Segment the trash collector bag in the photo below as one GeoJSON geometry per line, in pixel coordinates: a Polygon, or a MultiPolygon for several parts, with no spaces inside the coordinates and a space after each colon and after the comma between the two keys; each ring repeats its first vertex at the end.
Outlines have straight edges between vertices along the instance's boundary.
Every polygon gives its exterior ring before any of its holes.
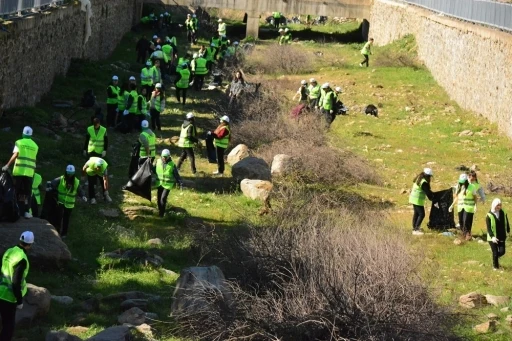
{"type": "Polygon", "coordinates": [[[152,179],[151,177],[152,173],[152,169],[151,158],[147,158],[147,159],[144,163],[133,176],[123,188],[123,189],[131,192],[141,197],[151,201],[151,187],[152,179]]]}
{"type": "Polygon", "coordinates": [[[19,209],[13,179],[10,173],[6,171],[1,171],[0,178],[0,221],[14,222],[18,220],[19,216],[19,209]]]}
{"type": "Polygon", "coordinates": [[[434,197],[433,196],[431,211],[430,209],[429,221],[427,225],[430,229],[443,230],[455,228],[454,216],[453,212],[449,212],[449,208],[453,202],[453,189],[451,188],[446,190],[435,192],[433,193],[434,197]],[[435,203],[437,203],[438,207],[434,206],[435,203]]]}

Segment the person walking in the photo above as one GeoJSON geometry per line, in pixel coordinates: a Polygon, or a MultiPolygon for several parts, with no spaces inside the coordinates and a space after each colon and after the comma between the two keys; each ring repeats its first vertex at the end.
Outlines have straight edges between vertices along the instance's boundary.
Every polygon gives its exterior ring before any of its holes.
{"type": "Polygon", "coordinates": [[[231,140],[230,120],[228,116],[225,115],[221,117],[219,126],[215,129],[214,133],[210,131],[206,134],[214,136],[214,144],[216,148],[218,169],[212,174],[219,176],[223,176],[225,168],[225,164],[224,159],[225,152],[231,140]]]}
{"type": "Polygon", "coordinates": [[[107,126],[111,128],[115,127],[116,123],[116,117],[118,109],[118,99],[120,92],[120,88],[118,85],[118,76],[114,75],[110,84],[107,88],[107,126]]]}
{"type": "Polygon", "coordinates": [[[103,159],[98,157],[91,157],[84,165],[82,169],[82,174],[83,176],[87,175],[89,198],[91,204],[94,205],[97,203],[95,197],[95,186],[98,179],[102,185],[103,195],[105,202],[109,203],[113,202],[108,193],[109,186],[108,173],[107,169],[109,164],[103,159]]]}
{"type": "Polygon", "coordinates": [[[131,84],[130,89],[129,96],[127,100],[126,107],[123,113],[125,130],[128,134],[129,133],[137,129],[136,127],[139,126],[135,123],[137,122],[138,104],[139,95],[137,91],[137,87],[136,84],[131,84]]]}
{"type": "Polygon", "coordinates": [[[200,56],[197,53],[193,55],[193,59],[191,63],[191,66],[194,77],[194,89],[199,92],[202,88],[204,83],[204,79],[207,74],[208,74],[207,61],[206,59],[200,56]]]}
{"type": "Polygon", "coordinates": [[[217,29],[219,37],[226,36],[226,25],[220,17],[218,20],[218,29],[217,29]]]}
{"type": "Polygon", "coordinates": [[[99,118],[93,118],[93,124],[87,128],[87,132],[85,137],[85,141],[83,149],[83,156],[89,158],[95,156],[104,158],[106,155],[108,147],[108,141],[107,130],[105,127],[101,126],[99,118]]]}
{"type": "Polygon", "coordinates": [[[318,105],[320,94],[321,88],[320,86],[314,78],[310,78],[310,84],[308,88],[309,107],[312,109],[316,108],[318,105]]]}
{"type": "Polygon", "coordinates": [[[281,13],[277,11],[275,12],[273,12],[272,15],[274,24],[274,28],[277,29],[278,29],[281,22],[281,13]]]}
{"type": "Polygon", "coordinates": [[[463,237],[468,241],[472,239],[471,231],[473,223],[474,215],[476,211],[476,202],[478,198],[476,186],[469,183],[467,174],[463,173],[459,177],[458,183],[454,197],[454,200],[452,204],[449,208],[449,212],[453,212],[453,207],[457,205],[459,224],[463,234],[463,237]]]}
{"type": "Polygon", "coordinates": [[[164,149],[161,154],[161,157],[157,161],[156,165],[157,183],[157,196],[159,215],[160,217],[164,217],[165,212],[167,203],[168,196],[171,190],[177,182],[182,188],[182,181],[177,168],[171,158],[170,150],[164,149]]]}
{"type": "Polygon", "coordinates": [[[178,72],[177,79],[176,77],[175,83],[176,91],[176,95],[178,103],[180,103],[180,97],[183,98],[183,106],[185,106],[186,102],[187,94],[187,90],[189,86],[190,78],[190,74],[191,74],[187,63],[183,63],[182,65],[181,63],[181,68],[178,72]]]}
{"type": "Polygon", "coordinates": [[[33,131],[30,126],[24,126],[22,134],[22,139],[16,140],[12,155],[7,164],[2,167],[3,172],[9,169],[10,165],[14,163],[13,173],[13,177],[20,215],[21,215],[28,219],[33,217],[29,212],[30,208],[30,202],[32,191],[32,183],[36,167],[37,156],[39,147],[32,139],[33,131]]]}
{"type": "Polygon", "coordinates": [[[367,68],[368,66],[369,68],[369,55],[371,55],[372,54],[371,47],[373,44],[374,40],[375,39],[371,38],[367,41],[369,42],[366,42],[361,51],[362,56],[363,54],[364,60],[358,65],[362,68],[365,63],[367,68]]]}
{"type": "Polygon", "coordinates": [[[141,90],[146,89],[146,100],[149,100],[149,97],[153,88],[152,66],[151,60],[146,62],[146,67],[144,67],[141,71],[140,77],[141,81],[141,90]]]}
{"type": "Polygon", "coordinates": [[[39,215],[39,205],[41,204],[41,200],[40,187],[42,182],[42,178],[40,174],[36,173],[34,173],[34,175],[32,183],[32,188],[31,205],[30,212],[33,216],[38,217],[39,215]]]}
{"type": "Polygon", "coordinates": [[[30,231],[26,231],[21,234],[18,245],[6,250],[2,258],[2,269],[1,267],[2,276],[0,280],[0,314],[2,326],[2,330],[0,333],[0,341],[11,341],[14,334],[16,311],[23,309],[23,298],[27,293],[27,283],[26,279],[29,271],[29,263],[26,252],[30,249],[34,242],[34,234],[30,231]]]}
{"type": "Polygon", "coordinates": [[[190,44],[194,44],[196,41],[196,32],[197,26],[196,28],[196,23],[191,16],[191,14],[187,14],[187,18],[185,22],[185,26],[187,31],[187,37],[188,41],[190,44]]]}
{"type": "Polygon", "coordinates": [[[141,92],[141,93],[138,98],[137,107],[138,113],[137,115],[139,120],[138,125],[139,126],[140,126],[143,120],[150,120],[150,115],[149,110],[150,102],[147,101],[147,89],[142,87],[141,92]]]}
{"type": "Polygon", "coordinates": [[[499,262],[499,258],[505,254],[505,241],[510,232],[510,226],[507,213],[502,208],[502,203],[499,198],[495,198],[491,204],[491,208],[486,217],[487,237],[492,253],[493,270],[500,270],[499,262]]]}
{"type": "Polygon", "coordinates": [[[336,100],[336,96],[331,88],[329,83],[325,83],[322,85],[322,89],[324,92],[322,97],[321,95],[321,100],[320,105],[322,114],[324,115],[325,121],[325,125],[326,129],[329,129],[332,123],[335,118],[334,108],[336,100]]]}
{"type": "Polygon", "coordinates": [[[151,95],[150,103],[150,107],[151,125],[153,132],[157,129],[161,132],[161,124],[160,117],[161,113],[165,108],[165,94],[160,83],[156,83],[155,88],[151,95]]]}
{"type": "Polygon", "coordinates": [[[148,39],[147,39],[145,35],[143,35],[138,41],[136,45],[137,58],[136,62],[139,63],[143,63],[145,62],[150,43],[148,39]]]}
{"type": "Polygon", "coordinates": [[[156,137],[153,131],[149,127],[149,123],[147,120],[143,120],[141,124],[142,131],[139,137],[139,142],[141,146],[140,150],[139,159],[138,163],[139,167],[144,164],[148,157],[151,158],[151,164],[154,160],[156,155],[156,137]]]}
{"type": "Polygon", "coordinates": [[[195,157],[193,148],[194,144],[198,142],[197,133],[197,129],[195,125],[195,118],[193,112],[188,112],[186,117],[181,127],[181,131],[178,143],[177,145],[183,149],[182,153],[178,161],[177,167],[179,171],[183,162],[188,158],[190,161],[192,174],[193,173],[195,176],[196,172],[195,157]]]}
{"type": "Polygon", "coordinates": [[[414,212],[412,221],[413,235],[421,235],[425,234],[421,231],[421,224],[425,216],[425,201],[427,197],[431,202],[434,198],[433,192],[431,191],[430,184],[433,173],[430,168],[424,168],[423,172],[418,174],[413,181],[413,186],[409,198],[409,203],[413,205],[414,212]]]}
{"type": "Polygon", "coordinates": [[[65,170],[65,174],[52,180],[51,185],[52,190],[57,191],[57,208],[55,211],[56,216],[52,221],[56,222],[56,228],[62,239],[66,238],[68,232],[70,219],[72,211],[75,205],[76,197],[80,197],[84,202],[88,202],[84,192],[80,186],[80,181],[75,175],[75,167],[72,165],[68,165],[65,170]]]}
{"type": "Polygon", "coordinates": [[[470,184],[474,186],[476,191],[477,191],[481,203],[485,203],[486,200],[486,196],[483,189],[478,180],[476,171],[475,170],[471,170],[468,174],[468,180],[470,184]]]}
{"type": "Polygon", "coordinates": [[[160,67],[160,60],[155,60],[153,67],[151,69],[152,83],[156,85],[157,84],[162,82],[162,75],[160,67]]]}

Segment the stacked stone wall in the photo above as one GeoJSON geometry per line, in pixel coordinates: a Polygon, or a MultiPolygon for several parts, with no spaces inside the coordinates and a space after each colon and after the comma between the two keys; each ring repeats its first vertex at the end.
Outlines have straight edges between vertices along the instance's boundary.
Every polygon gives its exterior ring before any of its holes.
{"type": "Polygon", "coordinates": [[[370,20],[370,36],[374,38],[377,45],[385,45],[408,34],[415,35],[418,47],[418,55],[435,79],[462,108],[479,113],[498,125],[503,132],[512,138],[512,35],[498,30],[446,17],[414,6],[387,0],[374,0],[370,20]]]}
{"type": "Polygon", "coordinates": [[[16,20],[6,25],[8,32],[0,32],[0,110],[22,106],[30,106],[36,104],[44,94],[50,91],[55,75],[65,75],[73,58],[96,60],[107,58],[114,50],[124,34],[131,29],[135,10],[135,0],[92,0],[91,35],[85,44],[86,26],[86,12],[81,11],[80,4],[53,9],[47,12],[16,20]]]}

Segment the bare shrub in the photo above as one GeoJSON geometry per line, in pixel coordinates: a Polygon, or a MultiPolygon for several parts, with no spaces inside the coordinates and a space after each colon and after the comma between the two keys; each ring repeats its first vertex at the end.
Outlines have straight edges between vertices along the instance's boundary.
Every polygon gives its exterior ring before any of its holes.
{"type": "Polygon", "coordinates": [[[275,73],[286,74],[298,74],[312,72],[313,70],[313,55],[297,47],[290,45],[280,45],[274,44],[267,47],[263,50],[257,50],[247,57],[247,67],[256,73],[275,74],[275,73]]]}
{"type": "Polygon", "coordinates": [[[237,304],[225,318],[219,315],[182,317],[180,321],[191,333],[186,335],[205,340],[333,340],[456,340],[449,331],[455,315],[436,304],[420,271],[426,271],[421,255],[412,254],[407,250],[408,240],[404,235],[374,219],[372,214],[365,208],[350,210],[342,208],[326,213],[323,200],[300,190],[289,190],[281,193],[281,202],[285,203],[263,227],[248,226],[218,240],[215,247],[227,278],[232,278],[232,289],[237,304]],[[210,318],[221,319],[215,323],[221,327],[216,327],[210,318]],[[210,337],[204,337],[207,331],[210,337]]]}

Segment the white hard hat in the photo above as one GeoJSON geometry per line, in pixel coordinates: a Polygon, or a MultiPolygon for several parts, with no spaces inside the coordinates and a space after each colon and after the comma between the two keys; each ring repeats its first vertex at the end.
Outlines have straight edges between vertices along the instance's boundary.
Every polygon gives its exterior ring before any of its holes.
{"type": "Polygon", "coordinates": [[[146,66],[152,66],[152,62],[148,60],[146,63],[146,66]]]}
{"type": "Polygon", "coordinates": [[[314,78],[310,78],[309,82],[312,83],[316,83],[316,80],[314,78]]]}
{"type": "Polygon", "coordinates": [[[190,14],[189,12],[187,15],[188,17],[192,15],[190,14]]]}
{"type": "Polygon", "coordinates": [[[66,168],[66,173],[69,174],[74,174],[75,172],[75,167],[72,165],[68,165],[66,168]]]}
{"type": "Polygon", "coordinates": [[[128,79],[131,81],[135,81],[137,79],[133,76],[132,76],[128,79]]]}
{"type": "Polygon", "coordinates": [[[170,156],[171,154],[169,150],[168,149],[164,149],[161,154],[161,156],[166,157],[166,156],[170,156]]]}
{"type": "Polygon", "coordinates": [[[220,18],[219,17],[218,22],[222,22],[222,19],[220,18]]]}
{"type": "Polygon", "coordinates": [[[144,128],[148,128],[149,126],[149,122],[147,120],[143,120],[141,123],[141,127],[144,128]]]}
{"type": "Polygon", "coordinates": [[[104,159],[98,158],[95,163],[96,168],[97,167],[101,167],[104,163],[106,161],[102,160],[104,159]]]}
{"type": "Polygon", "coordinates": [[[163,18],[163,14],[162,14],[159,16],[163,18]]]}
{"type": "Polygon", "coordinates": [[[186,118],[189,119],[194,118],[194,114],[191,112],[190,112],[186,114],[186,118]]]}
{"type": "Polygon", "coordinates": [[[114,75],[112,78],[113,81],[118,81],[119,77],[118,79],[118,76],[114,75]]]}
{"type": "Polygon", "coordinates": [[[307,84],[306,80],[301,80],[301,84],[303,85],[307,84]]]}
{"type": "Polygon", "coordinates": [[[159,36],[155,35],[154,34],[153,39],[157,39],[158,37],[159,36]]]}
{"type": "Polygon", "coordinates": [[[335,90],[337,92],[342,92],[342,88],[340,87],[336,87],[335,90]]]}
{"type": "Polygon", "coordinates": [[[31,244],[34,243],[34,236],[33,232],[30,231],[26,231],[22,233],[20,237],[20,241],[21,241],[27,244],[31,244]]]}
{"type": "Polygon", "coordinates": [[[284,29],[285,32],[289,32],[289,29],[287,28],[284,29]]]}
{"type": "Polygon", "coordinates": [[[195,18],[196,18],[196,14],[193,14],[192,17],[195,18]]]}
{"type": "Polygon", "coordinates": [[[325,83],[320,87],[323,89],[329,88],[330,86],[330,84],[329,83],[325,83]]]}
{"type": "Polygon", "coordinates": [[[198,56],[197,52],[196,54],[195,52],[193,55],[193,58],[197,58],[198,56]]]}
{"type": "Polygon", "coordinates": [[[167,16],[170,14],[167,12],[163,13],[167,16]]]}
{"type": "Polygon", "coordinates": [[[220,121],[223,121],[229,123],[230,121],[229,117],[226,115],[222,116],[220,119],[220,121]]]}
{"type": "Polygon", "coordinates": [[[30,136],[32,136],[33,132],[33,129],[29,126],[25,126],[23,129],[23,135],[30,136]]]}
{"type": "Polygon", "coordinates": [[[283,32],[285,31],[281,28],[277,31],[279,32],[283,32]]]}
{"type": "Polygon", "coordinates": [[[423,173],[426,175],[432,176],[433,174],[433,173],[431,168],[424,168],[423,173]]]}
{"type": "Polygon", "coordinates": [[[460,174],[458,182],[462,184],[466,182],[468,179],[467,174],[463,173],[464,174],[460,174]]]}
{"type": "Polygon", "coordinates": [[[161,83],[156,83],[155,87],[158,88],[162,88],[162,87],[161,83]]]}
{"type": "Polygon", "coordinates": [[[232,44],[237,45],[239,45],[239,43],[240,42],[236,41],[232,44]]]}
{"type": "Polygon", "coordinates": [[[158,44],[156,47],[157,50],[160,50],[161,48],[160,44],[159,46],[158,44]]]}
{"type": "Polygon", "coordinates": [[[216,45],[213,43],[210,44],[211,47],[215,47],[216,45]]]}

